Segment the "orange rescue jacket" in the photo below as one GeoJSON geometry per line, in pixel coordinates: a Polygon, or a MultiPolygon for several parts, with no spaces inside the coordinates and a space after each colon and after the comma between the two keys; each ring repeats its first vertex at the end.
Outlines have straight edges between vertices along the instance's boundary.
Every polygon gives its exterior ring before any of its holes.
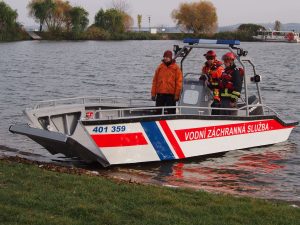
{"type": "Polygon", "coordinates": [[[182,88],[182,84],[183,76],[181,70],[178,65],[174,62],[168,66],[164,63],[162,62],[158,67],[155,72],[155,74],[153,78],[151,94],[152,96],[156,96],[158,94],[173,94],[175,95],[175,99],[179,99],[182,88]]]}
{"type": "Polygon", "coordinates": [[[206,62],[202,69],[202,73],[208,75],[210,79],[216,79],[220,78],[224,70],[225,69],[221,66],[222,64],[223,63],[217,60],[215,60],[212,65],[208,65],[206,62]]]}
{"type": "Polygon", "coordinates": [[[216,60],[211,64],[213,65],[209,65],[206,62],[202,69],[202,73],[207,75],[208,77],[208,86],[213,92],[213,96],[214,100],[220,101],[219,84],[220,77],[221,77],[224,70],[225,69],[221,66],[222,64],[222,62],[216,60]]]}

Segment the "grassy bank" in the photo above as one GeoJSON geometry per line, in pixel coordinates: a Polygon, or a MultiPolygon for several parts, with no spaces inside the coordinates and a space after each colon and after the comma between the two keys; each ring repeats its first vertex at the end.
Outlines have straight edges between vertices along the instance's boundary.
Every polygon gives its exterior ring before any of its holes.
{"type": "Polygon", "coordinates": [[[294,225],[299,224],[300,218],[300,210],[284,204],[246,198],[239,198],[230,196],[210,194],[203,192],[156,187],[116,181],[97,176],[80,175],[54,172],[42,169],[35,165],[28,165],[4,160],[0,160],[0,216],[1,224],[73,224],[136,224],[140,225],[145,224],[206,224],[244,224],[259,224],[270,225],[283,224],[294,225]]]}

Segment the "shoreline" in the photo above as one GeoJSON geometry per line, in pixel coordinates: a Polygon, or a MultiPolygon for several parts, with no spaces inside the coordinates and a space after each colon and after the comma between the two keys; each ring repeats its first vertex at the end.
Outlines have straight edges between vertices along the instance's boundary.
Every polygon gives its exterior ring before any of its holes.
{"type": "MultiPolygon", "coordinates": [[[[31,32],[41,37],[41,40],[54,41],[87,41],[91,40],[102,41],[108,41],[137,40],[135,41],[142,40],[182,40],[185,38],[189,38],[210,39],[214,40],[218,39],[229,40],[236,40],[250,42],[258,42],[251,37],[247,35],[242,32],[234,31],[228,32],[222,32],[208,35],[208,34],[181,33],[159,33],[153,34],[146,32],[135,32],[113,33],[114,34],[108,33],[96,35],[89,34],[88,32],[84,32],[77,36],[75,36],[70,32],[59,32],[55,33],[47,32],[31,32]]],[[[23,39],[17,40],[8,40],[3,42],[21,41],[28,40],[32,40],[28,33],[26,37],[21,38],[23,39]]]]}
{"type": "MultiPolygon", "coordinates": [[[[30,165],[35,166],[43,170],[61,173],[66,174],[93,177],[100,177],[117,182],[128,184],[132,184],[132,183],[140,185],[160,187],[161,188],[168,187],[176,189],[189,189],[195,192],[202,191],[213,194],[218,195],[218,194],[227,195],[234,197],[239,197],[243,198],[243,197],[263,200],[273,202],[277,202],[290,205],[297,208],[300,208],[300,200],[298,201],[283,200],[268,198],[261,198],[249,196],[242,194],[237,194],[237,195],[225,192],[211,191],[203,189],[198,190],[196,189],[184,187],[176,186],[172,187],[167,185],[166,186],[158,184],[150,183],[144,183],[135,179],[130,178],[122,178],[105,174],[95,170],[91,170],[79,167],[75,167],[72,165],[64,165],[61,163],[44,162],[33,160],[28,159],[17,156],[0,156],[0,161],[14,162],[26,165],[30,165]]],[[[105,168],[102,169],[105,170],[105,168]]]]}
{"type": "Polygon", "coordinates": [[[161,187],[120,180],[116,180],[93,174],[84,174],[77,169],[67,169],[60,167],[56,169],[51,166],[32,165],[6,160],[0,160],[0,207],[3,224],[76,224],[100,224],[135,224],[139,225],[154,224],[195,224],[199,225],[228,224],[250,224],[297,225],[300,219],[300,208],[278,201],[271,201],[246,197],[242,197],[225,194],[214,194],[203,191],[166,187],[161,187]]]}

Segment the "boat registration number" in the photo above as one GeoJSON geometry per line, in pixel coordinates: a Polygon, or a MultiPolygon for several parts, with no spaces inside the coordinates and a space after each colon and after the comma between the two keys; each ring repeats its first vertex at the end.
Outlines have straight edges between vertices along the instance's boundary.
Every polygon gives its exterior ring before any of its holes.
{"type": "Polygon", "coordinates": [[[109,132],[114,133],[125,132],[126,130],[126,126],[98,126],[94,127],[92,131],[96,133],[105,133],[109,132]]]}

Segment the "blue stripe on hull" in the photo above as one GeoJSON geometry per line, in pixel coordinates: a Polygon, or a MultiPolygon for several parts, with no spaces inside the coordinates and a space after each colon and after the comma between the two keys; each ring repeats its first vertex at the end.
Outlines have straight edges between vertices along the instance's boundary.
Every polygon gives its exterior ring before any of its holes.
{"type": "Polygon", "coordinates": [[[155,122],[141,122],[141,124],[145,132],[152,144],[158,155],[161,161],[162,160],[168,160],[175,159],[175,158],[165,139],[162,134],[157,125],[155,122]]]}

